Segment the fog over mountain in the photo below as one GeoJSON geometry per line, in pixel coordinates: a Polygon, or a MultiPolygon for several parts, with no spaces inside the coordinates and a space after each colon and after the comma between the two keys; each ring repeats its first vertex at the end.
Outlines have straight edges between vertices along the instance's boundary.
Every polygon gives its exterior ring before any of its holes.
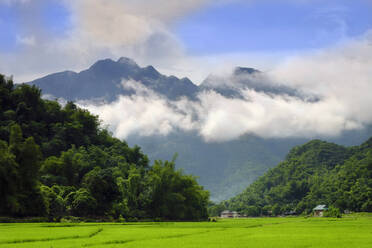
{"type": "Polygon", "coordinates": [[[295,89],[279,84],[274,84],[265,74],[260,71],[253,68],[240,67],[236,67],[231,74],[223,75],[210,75],[198,86],[202,90],[212,90],[224,96],[234,98],[245,98],[241,91],[248,90],[254,90],[254,91],[274,96],[275,95],[287,95],[293,97],[306,98],[306,96],[302,94],[295,89]]]}
{"type": "MultiPolygon", "coordinates": [[[[43,89],[43,93],[68,100],[78,101],[92,111],[100,115],[104,122],[110,125],[115,134],[121,138],[126,138],[130,135],[135,134],[145,136],[160,134],[165,135],[177,130],[188,131],[196,131],[206,142],[222,142],[236,139],[245,134],[253,134],[264,138],[279,137],[308,137],[320,134],[329,134],[328,126],[324,131],[322,126],[308,127],[304,124],[310,120],[301,117],[295,104],[311,110],[322,104],[314,93],[308,94],[273,81],[265,74],[251,68],[236,67],[231,74],[223,75],[210,75],[199,87],[186,78],[180,79],[174,76],[167,76],[160,74],[153,66],[141,67],[129,58],[120,58],[117,62],[110,59],[98,61],[88,69],[78,73],[68,71],[49,75],[31,82],[43,89]],[[289,125],[283,121],[294,116],[298,115],[299,122],[305,122],[299,128],[296,122],[289,125]]],[[[342,129],[338,128],[332,131],[339,133],[342,129]]]]}
{"type": "Polygon", "coordinates": [[[333,108],[326,107],[333,102],[321,92],[305,90],[301,88],[279,83],[271,75],[252,68],[237,67],[230,73],[222,75],[210,75],[198,87],[188,79],[162,75],[152,66],[140,67],[135,61],[123,57],[116,61],[108,59],[98,61],[88,69],[78,73],[69,71],[52,74],[28,83],[38,85],[48,97],[54,97],[76,101],[82,106],[99,115],[103,122],[117,137],[125,139],[131,144],[138,144],[151,159],[171,159],[174,154],[178,153],[177,166],[199,177],[200,183],[210,190],[214,201],[226,199],[240,192],[268,169],[276,165],[294,145],[300,144],[312,138],[321,138],[334,141],[345,145],[353,145],[361,142],[371,134],[371,128],[363,128],[362,124],[346,118],[340,119],[340,105],[336,117],[333,108]]]}

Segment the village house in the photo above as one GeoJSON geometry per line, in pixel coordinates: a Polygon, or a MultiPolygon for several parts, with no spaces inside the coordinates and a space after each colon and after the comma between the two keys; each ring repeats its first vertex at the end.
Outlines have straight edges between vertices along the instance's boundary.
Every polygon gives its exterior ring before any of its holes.
{"type": "Polygon", "coordinates": [[[221,213],[220,217],[223,218],[237,218],[241,217],[239,213],[235,211],[225,210],[222,212],[221,213]]]}
{"type": "Polygon", "coordinates": [[[314,216],[317,217],[322,217],[324,216],[324,212],[328,210],[329,209],[325,206],[327,205],[320,205],[316,206],[313,210],[314,216]]]}

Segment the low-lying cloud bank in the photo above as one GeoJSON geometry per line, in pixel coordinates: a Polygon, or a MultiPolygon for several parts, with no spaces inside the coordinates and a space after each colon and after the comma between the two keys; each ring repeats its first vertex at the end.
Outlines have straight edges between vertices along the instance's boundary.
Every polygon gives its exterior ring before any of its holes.
{"type": "Polygon", "coordinates": [[[319,137],[336,136],[347,130],[362,129],[365,125],[372,124],[372,99],[370,95],[372,91],[372,40],[370,35],[366,35],[363,39],[351,41],[338,47],[309,56],[294,58],[282,64],[265,76],[274,85],[285,85],[310,95],[317,95],[318,101],[312,101],[286,94],[275,94],[255,90],[251,88],[244,88],[240,90],[241,98],[226,97],[212,90],[204,91],[199,94],[196,102],[185,98],[177,101],[170,101],[148,89],[138,82],[123,82],[124,87],[130,87],[137,92],[131,96],[120,96],[114,103],[104,105],[84,104],[93,113],[99,114],[104,122],[110,126],[115,135],[121,138],[125,138],[132,134],[143,135],[166,135],[175,130],[196,131],[208,142],[233,140],[245,134],[253,134],[264,138],[279,137],[319,137]]]}

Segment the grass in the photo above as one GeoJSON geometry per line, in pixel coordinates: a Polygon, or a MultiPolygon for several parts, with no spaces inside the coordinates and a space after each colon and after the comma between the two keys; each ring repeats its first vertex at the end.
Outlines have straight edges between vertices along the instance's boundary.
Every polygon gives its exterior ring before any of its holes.
{"type": "Polygon", "coordinates": [[[110,223],[52,224],[48,223],[36,224],[0,224],[0,248],[37,247],[43,248],[94,247],[157,247],[161,248],[206,247],[247,247],[251,248],[258,247],[287,247],[322,247],[331,248],[372,247],[372,214],[367,214],[348,215],[342,219],[322,218],[256,218],[221,220],[217,222],[184,222],[152,223],[110,223]]]}

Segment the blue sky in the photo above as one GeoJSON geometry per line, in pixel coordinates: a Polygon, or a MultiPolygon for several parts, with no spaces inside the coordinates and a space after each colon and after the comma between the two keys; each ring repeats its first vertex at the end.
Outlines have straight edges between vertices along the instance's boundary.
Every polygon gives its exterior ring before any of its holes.
{"type": "MultiPolygon", "coordinates": [[[[25,15],[34,14],[32,10],[28,11],[24,6],[16,4],[12,5],[6,4],[0,2],[0,31],[0,51],[7,52],[16,51],[19,46],[17,43],[17,38],[22,34],[32,32],[23,22],[25,18],[25,15]]],[[[45,34],[55,37],[62,36],[71,28],[70,18],[70,14],[66,7],[59,1],[53,0],[49,0],[40,6],[34,19],[37,20],[40,27],[37,27],[38,30],[42,30],[45,34]]]]}
{"type": "Polygon", "coordinates": [[[0,50],[6,50],[13,49],[15,45],[16,38],[17,32],[17,20],[15,11],[11,8],[3,6],[0,5],[0,31],[1,29],[0,36],[0,50]]]}
{"type": "Polygon", "coordinates": [[[45,26],[47,30],[55,35],[63,35],[65,31],[71,28],[70,17],[69,11],[60,2],[51,0],[42,8],[42,19],[44,20],[45,26]]]}
{"type": "MultiPolygon", "coordinates": [[[[364,0],[352,0],[308,1],[302,2],[278,0],[274,1],[234,2],[227,4],[211,4],[179,19],[171,26],[171,30],[190,54],[212,54],[237,52],[296,50],[320,48],[332,45],[348,37],[358,36],[372,28],[372,6],[370,1],[364,0]]],[[[25,11],[16,5],[0,4],[0,51],[11,51],[17,48],[16,40],[18,34],[21,30],[20,20],[25,11]]],[[[69,11],[58,1],[52,0],[43,5],[39,14],[43,31],[52,36],[61,36],[71,27],[69,11]]]]}
{"type": "Polygon", "coordinates": [[[235,66],[249,66],[264,70],[270,70],[279,63],[290,57],[330,48],[346,41],[365,36],[372,27],[372,0],[180,0],[170,3],[165,0],[0,0],[0,58],[0,72],[10,75],[15,75],[20,81],[27,80],[57,71],[85,69],[99,59],[108,58],[116,59],[122,56],[132,57],[141,65],[153,65],[163,73],[176,75],[182,77],[187,76],[199,83],[213,70],[235,66]]]}
{"type": "Polygon", "coordinates": [[[174,28],[177,35],[183,42],[188,50],[192,53],[214,53],[265,50],[263,51],[294,50],[320,48],[332,45],[348,37],[363,35],[367,30],[372,28],[372,7],[371,2],[360,0],[338,0],[324,1],[316,3],[312,2],[298,3],[277,0],[279,1],[259,1],[251,3],[237,3],[226,5],[217,5],[206,8],[183,18],[174,28]]]}

